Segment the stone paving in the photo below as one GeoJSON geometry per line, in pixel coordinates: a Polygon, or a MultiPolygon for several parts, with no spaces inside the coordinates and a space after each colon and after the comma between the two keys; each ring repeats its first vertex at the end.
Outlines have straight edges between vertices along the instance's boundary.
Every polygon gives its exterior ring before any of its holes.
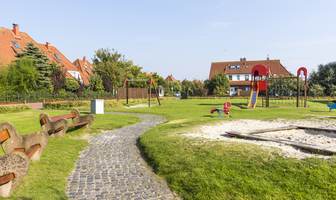
{"type": "Polygon", "coordinates": [[[94,137],[89,141],[89,145],[81,153],[81,155],[76,164],[76,168],[71,173],[67,180],[68,185],[66,191],[66,195],[71,199],[134,199],[138,200],[147,199],[180,199],[174,196],[163,179],[155,174],[143,159],[137,146],[137,141],[138,137],[152,127],[164,122],[164,119],[153,115],[133,114],[142,117],[142,122],[115,130],[103,133],[94,137]]]}

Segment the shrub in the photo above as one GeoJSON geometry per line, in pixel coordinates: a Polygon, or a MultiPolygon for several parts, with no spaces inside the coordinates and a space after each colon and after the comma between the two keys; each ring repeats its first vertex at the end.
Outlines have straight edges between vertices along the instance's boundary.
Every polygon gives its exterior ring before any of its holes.
{"type": "Polygon", "coordinates": [[[75,91],[79,89],[79,85],[77,81],[75,79],[71,78],[66,78],[65,87],[65,89],[68,91],[75,92],[77,92],[75,91]]]}
{"type": "Polygon", "coordinates": [[[17,105],[15,106],[0,106],[0,114],[11,113],[20,112],[28,110],[29,110],[33,109],[26,105],[17,105]]]}

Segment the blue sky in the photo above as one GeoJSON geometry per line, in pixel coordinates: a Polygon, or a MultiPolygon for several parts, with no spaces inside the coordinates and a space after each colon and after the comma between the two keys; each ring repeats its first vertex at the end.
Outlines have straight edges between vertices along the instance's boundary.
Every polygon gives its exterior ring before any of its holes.
{"type": "Polygon", "coordinates": [[[141,66],[146,72],[157,72],[165,78],[171,74],[178,80],[208,79],[211,62],[235,61],[244,56],[248,60],[263,60],[269,55],[270,59],[280,59],[281,63],[294,74],[302,66],[307,68],[309,72],[316,70],[318,65],[335,61],[336,34],[335,17],[336,0],[283,0],[279,1],[271,0],[209,0],[205,1],[191,0],[179,0],[161,1],[147,0],[122,1],[106,0],[86,1],[61,0],[55,1],[18,0],[1,2],[0,27],[12,28],[12,23],[20,24],[20,31],[28,33],[36,42],[41,43],[49,42],[56,47],[72,62],[76,59],[85,56],[91,61],[95,51],[101,48],[113,48],[137,65],[141,66]]]}

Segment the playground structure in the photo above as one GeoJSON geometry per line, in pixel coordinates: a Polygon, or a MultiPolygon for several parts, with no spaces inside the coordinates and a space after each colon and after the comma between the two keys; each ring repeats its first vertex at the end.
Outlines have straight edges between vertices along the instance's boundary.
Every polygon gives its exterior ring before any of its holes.
{"type": "Polygon", "coordinates": [[[118,88],[118,101],[120,97],[121,98],[125,98],[127,104],[133,100],[134,101],[141,98],[144,103],[146,103],[148,98],[149,108],[151,105],[151,98],[156,97],[160,106],[162,106],[161,105],[158,93],[155,87],[155,83],[152,77],[149,79],[131,79],[125,78],[123,88],[118,88]],[[138,83],[142,83],[142,88],[136,87],[138,83]],[[132,82],[134,87],[130,87],[130,86],[132,82]],[[147,84],[149,84],[149,89],[147,88],[147,84]],[[152,85],[153,87],[154,90],[152,90],[152,85]]]}
{"type": "Polygon", "coordinates": [[[212,114],[217,111],[218,113],[218,118],[223,118],[223,117],[222,113],[224,112],[225,114],[229,114],[230,112],[229,107],[230,107],[232,106],[230,102],[226,102],[224,103],[224,107],[223,109],[219,108],[212,108],[210,112],[212,114]]]}
{"type": "Polygon", "coordinates": [[[328,106],[330,110],[331,112],[331,110],[336,108],[336,101],[332,101],[330,102],[329,102],[327,106],[328,106]]]}
{"type": "Polygon", "coordinates": [[[277,104],[292,103],[296,103],[296,107],[307,107],[307,88],[308,84],[307,73],[307,69],[303,67],[299,68],[297,72],[297,77],[293,76],[283,77],[270,77],[269,70],[265,66],[261,65],[257,65],[252,68],[251,93],[250,100],[248,105],[248,109],[255,108],[257,103],[258,96],[261,96],[262,100],[262,107],[269,107],[270,102],[277,104]],[[300,75],[304,76],[305,81],[303,81],[300,75]],[[302,70],[304,72],[301,74],[302,70]]]}

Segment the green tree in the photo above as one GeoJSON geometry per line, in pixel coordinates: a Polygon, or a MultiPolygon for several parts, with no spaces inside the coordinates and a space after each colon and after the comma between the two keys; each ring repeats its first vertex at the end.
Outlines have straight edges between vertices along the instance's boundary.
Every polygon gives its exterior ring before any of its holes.
{"type": "Polygon", "coordinates": [[[168,85],[170,90],[171,90],[172,87],[173,89],[173,91],[181,91],[181,83],[177,81],[170,81],[168,85]]]}
{"type": "Polygon", "coordinates": [[[50,90],[51,85],[51,81],[50,77],[49,77],[52,71],[51,69],[51,65],[46,62],[49,60],[47,56],[42,53],[39,48],[35,46],[31,41],[22,51],[22,53],[18,53],[14,56],[20,58],[17,61],[25,57],[32,59],[33,61],[34,66],[36,69],[40,74],[39,78],[37,81],[37,86],[50,90]]]}
{"type": "Polygon", "coordinates": [[[327,95],[332,95],[333,89],[332,90],[333,85],[336,85],[336,62],[331,62],[327,64],[324,64],[326,65],[321,64],[318,66],[318,70],[316,72],[314,71],[310,74],[309,79],[309,88],[313,87],[312,86],[317,84],[324,88],[324,93],[327,95]]]}
{"type": "Polygon", "coordinates": [[[100,91],[104,90],[104,88],[102,78],[100,75],[96,74],[92,74],[91,76],[90,74],[89,81],[91,89],[91,90],[96,91],[100,91]]]}
{"type": "Polygon", "coordinates": [[[94,68],[96,73],[101,76],[108,76],[111,81],[113,85],[113,87],[124,80],[125,79],[124,74],[124,70],[118,62],[121,58],[123,56],[116,51],[108,49],[100,49],[96,51],[95,52],[95,53],[93,61],[94,68]]]}
{"type": "Polygon", "coordinates": [[[71,78],[66,78],[65,87],[66,90],[72,92],[76,92],[79,88],[80,87],[78,83],[75,79],[71,78]]]}
{"type": "Polygon", "coordinates": [[[229,82],[229,80],[226,75],[224,71],[223,70],[220,74],[216,73],[212,79],[204,81],[205,87],[206,88],[210,90],[208,91],[212,94],[217,86],[223,87],[224,90],[229,91],[230,87],[229,82]]]}
{"type": "Polygon", "coordinates": [[[192,91],[193,83],[192,81],[184,80],[182,82],[182,90],[187,93],[188,91],[192,91]]]}
{"type": "Polygon", "coordinates": [[[13,92],[24,92],[33,91],[36,87],[36,82],[39,78],[39,73],[35,68],[34,64],[34,60],[26,58],[22,58],[17,60],[9,65],[9,69],[7,77],[7,79],[11,88],[13,92]]]}
{"type": "Polygon", "coordinates": [[[53,86],[53,92],[54,94],[58,93],[59,90],[63,87],[64,87],[66,80],[66,72],[63,68],[63,67],[56,65],[56,63],[51,64],[52,72],[50,76],[51,82],[53,86]]]}
{"type": "Polygon", "coordinates": [[[312,84],[309,88],[309,89],[308,93],[313,96],[322,96],[323,94],[323,90],[324,92],[325,88],[318,84],[312,84]]]}

